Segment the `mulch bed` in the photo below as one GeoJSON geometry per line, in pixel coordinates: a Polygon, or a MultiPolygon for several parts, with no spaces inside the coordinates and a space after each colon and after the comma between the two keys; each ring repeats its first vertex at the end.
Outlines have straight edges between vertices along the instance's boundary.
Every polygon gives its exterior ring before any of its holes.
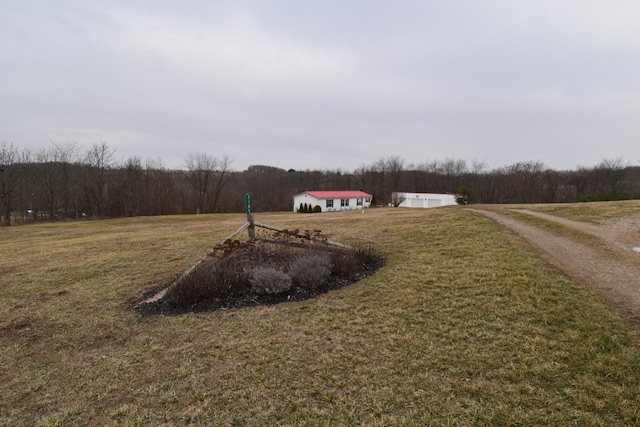
{"type": "MultiPolygon", "coordinates": [[[[251,294],[241,297],[228,297],[223,299],[205,300],[187,307],[181,307],[165,300],[152,303],[137,305],[136,310],[143,316],[153,316],[176,315],[191,312],[209,312],[220,310],[236,309],[277,304],[295,301],[303,301],[327,292],[340,289],[357,282],[373,274],[384,265],[386,261],[382,258],[375,264],[366,266],[362,270],[355,272],[348,276],[336,276],[332,275],[321,285],[313,290],[306,288],[295,286],[283,293],[272,295],[257,295],[251,294]]],[[[149,291],[142,296],[139,301],[143,301],[151,297],[165,286],[160,286],[149,291]]]]}

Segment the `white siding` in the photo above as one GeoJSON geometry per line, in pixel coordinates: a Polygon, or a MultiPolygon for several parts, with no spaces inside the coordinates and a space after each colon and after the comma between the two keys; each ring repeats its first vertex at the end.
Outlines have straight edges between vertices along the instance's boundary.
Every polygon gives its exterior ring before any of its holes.
{"type": "MultiPolygon", "coordinates": [[[[304,193],[294,197],[294,201],[293,212],[297,212],[301,203],[304,204],[311,205],[312,208],[317,205],[319,205],[324,208],[325,205],[324,200],[321,201],[310,195],[305,193],[304,193]]],[[[335,207],[335,201],[334,204],[335,207]]]]}
{"type": "Polygon", "coordinates": [[[306,193],[303,193],[293,197],[293,212],[298,212],[301,203],[303,204],[311,205],[312,208],[317,205],[321,206],[322,212],[328,212],[348,210],[353,210],[369,208],[371,203],[371,197],[368,202],[366,197],[358,198],[347,198],[347,204],[343,206],[342,198],[333,198],[333,207],[327,207],[326,204],[327,199],[323,198],[319,199],[312,196],[306,193]],[[362,204],[358,206],[358,199],[362,199],[362,204]]]}
{"type": "Polygon", "coordinates": [[[457,205],[456,196],[452,194],[426,193],[409,193],[397,192],[392,195],[392,199],[400,201],[399,207],[425,208],[429,208],[452,205],[457,205]]]}
{"type": "Polygon", "coordinates": [[[424,207],[424,199],[418,198],[410,198],[412,199],[408,199],[409,203],[408,206],[411,207],[420,208],[424,207]]]}

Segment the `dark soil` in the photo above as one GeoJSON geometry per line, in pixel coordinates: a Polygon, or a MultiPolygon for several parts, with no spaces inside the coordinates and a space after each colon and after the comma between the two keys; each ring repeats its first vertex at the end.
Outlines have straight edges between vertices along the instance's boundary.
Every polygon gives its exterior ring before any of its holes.
{"type": "MultiPolygon", "coordinates": [[[[189,312],[212,312],[212,311],[271,305],[295,301],[303,301],[327,292],[340,289],[357,282],[373,274],[386,263],[383,257],[377,263],[366,266],[362,269],[347,276],[332,275],[321,285],[314,289],[310,289],[298,286],[294,286],[286,292],[273,295],[259,295],[251,294],[241,297],[229,297],[222,299],[211,299],[202,301],[187,307],[181,307],[165,300],[152,303],[138,305],[135,310],[144,316],[171,315],[177,315],[189,312]]],[[[148,299],[165,286],[160,286],[144,294],[140,301],[148,299]]]]}

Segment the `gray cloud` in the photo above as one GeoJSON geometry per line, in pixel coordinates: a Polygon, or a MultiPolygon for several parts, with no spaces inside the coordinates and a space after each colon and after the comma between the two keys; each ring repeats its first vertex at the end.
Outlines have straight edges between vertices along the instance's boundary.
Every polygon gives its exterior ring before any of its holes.
{"type": "Polygon", "coordinates": [[[24,1],[4,6],[0,25],[0,139],[25,147],[44,147],[51,141],[77,141],[84,146],[104,139],[122,156],[161,157],[169,167],[180,166],[187,152],[206,151],[214,155],[229,154],[238,170],[257,163],[289,168],[339,168],[351,170],[385,156],[398,155],[413,163],[449,157],[484,161],[494,168],[522,160],[540,160],[555,168],[571,168],[621,156],[635,164],[640,160],[640,128],[636,119],[640,103],[640,33],[634,21],[640,6],[630,1],[487,1],[453,1],[443,2],[405,1],[300,2],[284,1],[204,2],[111,2],[107,3],[24,1]]]}

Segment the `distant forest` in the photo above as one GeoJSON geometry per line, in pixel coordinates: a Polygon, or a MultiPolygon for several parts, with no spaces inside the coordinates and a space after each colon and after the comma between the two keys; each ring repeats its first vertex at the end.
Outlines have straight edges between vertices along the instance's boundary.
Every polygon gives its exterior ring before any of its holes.
{"type": "Polygon", "coordinates": [[[47,148],[20,151],[11,143],[1,142],[0,147],[0,223],[5,226],[33,221],[204,213],[245,212],[245,194],[251,194],[252,212],[292,211],[292,196],[306,190],[361,190],[373,194],[377,206],[392,204],[392,192],[431,192],[460,194],[470,203],[550,203],[640,198],[640,167],[630,165],[622,159],[604,159],[596,166],[560,171],[552,170],[539,161],[523,161],[489,171],[485,164],[456,159],[434,160],[419,164],[408,164],[399,156],[384,157],[369,165],[364,165],[353,171],[335,170],[286,170],[265,165],[253,165],[242,171],[232,171],[233,161],[226,154],[218,157],[205,153],[191,153],[185,156],[183,170],[172,170],[165,167],[160,159],[143,159],[136,157],[116,162],[115,151],[104,142],[94,144],[83,153],[75,143],[53,144],[47,148]]]}

